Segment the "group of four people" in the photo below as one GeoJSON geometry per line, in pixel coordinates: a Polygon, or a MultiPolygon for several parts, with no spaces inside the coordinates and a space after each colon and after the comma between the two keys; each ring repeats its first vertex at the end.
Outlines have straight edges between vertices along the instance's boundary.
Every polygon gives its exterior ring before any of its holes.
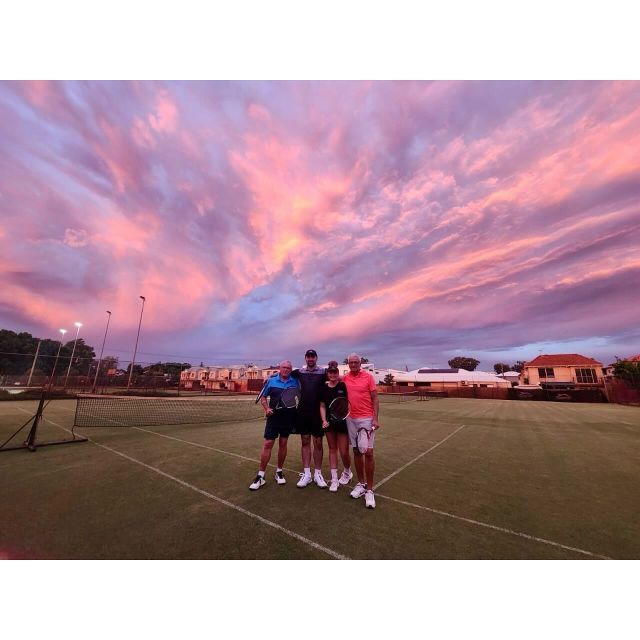
{"type": "Polygon", "coordinates": [[[266,483],[265,473],[276,439],[278,439],[277,466],[275,476],[278,485],[286,484],[283,470],[287,452],[288,438],[294,432],[301,436],[302,473],[296,487],[303,488],[313,482],[320,488],[329,487],[329,491],[336,492],[340,485],[347,485],[353,477],[349,447],[353,448],[356,473],[358,482],[350,494],[353,499],[364,496],[366,508],[375,508],[374,485],[373,480],[375,465],[373,450],[376,430],[381,427],[378,420],[379,404],[373,375],[361,369],[361,358],[354,352],[347,357],[349,372],[341,379],[337,361],[330,361],[326,369],[317,365],[317,352],[310,348],[305,354],[306,366],[293,371],[291,361],[285,360],[279,364],[279,373],[267,380],[261,394],[260,400],[266,416],[263,447],[261,452],[259,471],[249,488],[255,491],[266,483]],[[347,398],[349,405],[349,415],[344,420],[334,420],[328,410],[330,403],[338,397],[347,398]],[[299,389],[300,400],[296,408],[284,408],[281,400],[283,392],[290,388],[299,389]],[[328,486],[322,474],[324,434],[328,441],[331,478],[328,486]],[[363,428],[369,436],[366,447],[358,446],[358,434],[363,428]],[[342,460],[344,470],[338,478],[338,452],[342,460]],[[313,477],[311,473],[312,457],[314,468],[313,477]]]}

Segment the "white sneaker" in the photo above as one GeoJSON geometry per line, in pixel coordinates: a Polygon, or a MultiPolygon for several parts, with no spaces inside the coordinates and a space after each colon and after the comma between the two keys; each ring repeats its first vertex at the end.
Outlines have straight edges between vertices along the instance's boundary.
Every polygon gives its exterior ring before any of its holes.
{"type": "Polygon", "coordinates": [[[372,490],[367,490],[365,494],[365,504],[366,508],[369,508],[374,509],[376,505],[375,504],[375,499],[374,494],[372,490]]]}
{"type": "Polygon", "coordinates": [[[349,483],[353,477],[353,472],[349,469],[345,469],[341,475],[338,481],[341,485],[345,485],[349,483]]]}
{"type": "Polygon", "coordinates": [[[322,475],[321,471],[316,470],[314,473],[314,477],[313,479],[319,488],[325,488],[328,486],[325,480],[322,475]]]}
{"type": "Polygon", "coordinates": [[[305,487],[312,482],[312,478],[310,474],[304,473],[300,473],[300,479],[297,484],[298,485],[296,486],[301,488],[305,487]]]}
{"type": "Polygon", "coordinates": [[[329,490],[331,492],[337,492],[339,487],[339,483],[338,479],[331,479],[329,490]]]}
{"type": "Polygon", "coordinates": [[[356,499],[362,497],[367,491],[366,487],[364,484],[358,483],[350,494],[351,497],[356,499]]]}
{"type": "Polygon", "coordinates": [[[263,476],[257,475],[253,482],[250,484],[249,489],[252,490],[257,490],[266,483],[266,482],[263,476]]]}
{"type": "Polygon", "coordinates": [[[283,474],[283,471],[276,471],[275,476],[276,481],[278,485],[282,485],[286,484],[286,480],[283,474]]]}

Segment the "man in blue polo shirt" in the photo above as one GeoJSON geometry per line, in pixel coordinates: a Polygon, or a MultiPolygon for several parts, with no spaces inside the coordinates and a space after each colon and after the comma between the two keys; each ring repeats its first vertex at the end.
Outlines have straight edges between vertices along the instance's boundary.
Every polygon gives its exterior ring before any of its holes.
{"type": "Polygon", "coordinates": [[[282,485],[287,484],[283,472],[283,468],[287,453],[288,438],[296,423],[296,409],[276,409],[283,391],[288,388],[299,388],[298,381],[291,378],[292,362],[285,360],[279,364],[279,374],[270,378],[265,385],[260,400],[266,416],[266,421],[264,435],[264,442],[260,458],[259,470],[254,480],[249,486],[250,490],[256,490],[265,484],[265,471],[271,457],[271,453],[277,437],[278,439],[278,450],[277,467],[275,476],[277,484],[282,485]]]}

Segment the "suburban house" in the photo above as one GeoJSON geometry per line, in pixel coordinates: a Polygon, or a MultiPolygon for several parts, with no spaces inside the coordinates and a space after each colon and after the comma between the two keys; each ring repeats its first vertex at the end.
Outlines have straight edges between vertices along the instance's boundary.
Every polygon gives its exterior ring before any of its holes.
{"type": "Polygon", "coordinates": [[[452,388],[467,387],[500,388],[511,388],[511,382],[493,373],[481,371],[470,371],[463,369],[440,369],[420,368],[409,372],[393,371],[394,385],[412,387],[416,390],[420,389],[441,391],[452,388]]]}
{"type": "Polygon", "coordinates": [[[516,371],[507,371],[496,375],[508,381],[513,386],[518,386],[520,379],[520,374],[516,371]]]}
{"type": "Polygon", "coordinates": [[[253,366],[244,366],[239,365],[230,367],[216,366],[207,366],[193,367],[181,372],[181,385],[184,389],[201,390],[223,390],[246,391],[248,387],[248,380],[255,380],[260,381],[278,372],[278,368],[271,367],[263,369],[253,366]]]}
{"type": "Polygon", "coordinates": [[[521,377],[525,385],[539,385],[543,388],[551,389],[556,388],[582,388],[603,386],[603,379],[604,373],[602,364],[594,359],[577,354],[553,354],[549,355],[543,354],[524,364],[521,377]]]}

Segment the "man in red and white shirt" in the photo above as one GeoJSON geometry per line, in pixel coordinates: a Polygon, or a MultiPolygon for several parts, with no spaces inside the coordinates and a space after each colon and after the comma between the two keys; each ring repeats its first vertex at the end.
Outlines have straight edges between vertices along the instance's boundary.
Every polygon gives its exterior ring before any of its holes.
{"type": "Polygon", "coordinates": [[[361,357],[352,352],[347,358],[349,372],[344,376],[343,380],[347,388],[350,407],[350,414],[347,418],[347,426],[350,442],[354,452],[354,461],[358,483],[350,495],[353,499],[365,495],[365,504],[367,508],[375,508],[375,499],[373,491],[374,481],[373,481],[375,465],[373,452],[375,433],[380,427],[378,419],[379,411],[379,401],[373,376],[369,373],[361,369],[361,357]],[[358,438],[360,434],[362,444],[364,435],[365,446],[358,447],[358,438]]]}

